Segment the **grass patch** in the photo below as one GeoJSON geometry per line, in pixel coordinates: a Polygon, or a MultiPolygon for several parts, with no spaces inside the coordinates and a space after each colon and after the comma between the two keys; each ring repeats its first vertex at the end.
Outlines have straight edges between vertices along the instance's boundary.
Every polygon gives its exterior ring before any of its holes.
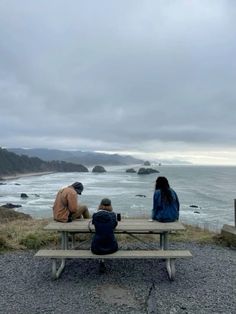
{"type": "Polygon", "coordinates": [[[220,235],[216,233],[207,229],[203,229],[199,227],[195,226],[188,225],[184,225],[186,229],[187,230],[183,231],[173,232],[170,237],[170,241],[193,242],[199,243],[202,244],[216,244],[217,242],[217,237],[220,235]]]}
{"type": "Polygon", "coordinates": [[[26,249],[37,249],[41,247],[45,246],[49,244],[56,245],[58,242],[58,232],[51,232],[43,230],[43,227],[49,223],[49,220],[44,219],[36,220],[19,220],[11,221],[6,223],[0,224],[0,251],[26,249]]]}

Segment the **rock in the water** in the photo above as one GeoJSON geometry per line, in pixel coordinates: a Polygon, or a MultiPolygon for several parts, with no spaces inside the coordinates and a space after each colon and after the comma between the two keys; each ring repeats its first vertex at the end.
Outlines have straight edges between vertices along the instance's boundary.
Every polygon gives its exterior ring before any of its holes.
{"type": "Polygon", "coordinates": [[[28,195],[25,193],[21,193],[21,198],[28,198],[28,195]]]}
{"type": "Polygon", "coordinates": [[[135,169],[131,168],[125,170],[127,171],[125,172],[130,173],[136,173],[135,169]]]}
{"type": "Polygon", "coordinates": [[[9,203],[7,203],[3,205],[0,207],[8,208],[9,209],[22,207],[22,205],[20,205],[9,203]]]}
{"type": "Polygon", "coordinates": [[[191,205],[188,207],[197,208],[199,207],[196,205],[191,205]]]}
{"type": "Polygon", "coordinates": [[[137,194],[136,197],[146,197],[146,195],[141,194],[137,194]]]}
{"type": "Polygon", "coordinates": [[[138,170],[138,174],[142,174],[140,175],[145,174],[159,173],[159,171],[155,169],[151,168],[141,168],[138,170]]]}
{"type": "Polygon", "coordinates": [[[102,166],[96,165],[98,166],[95,166],[92,170],[92,172],[101,173],[102,173],[106,172],[105,168],[102,166]]]}
{"type": "Polygon", "coordinates": [[[144,164],[144,166],[151,166],[151,165],[149,161],[145,161],[144,164]]]}
{"type": "Polygon", "coordinates": [[[194,211],[194,213],[199,214],[201,213],[198,211],[194,211]]]}

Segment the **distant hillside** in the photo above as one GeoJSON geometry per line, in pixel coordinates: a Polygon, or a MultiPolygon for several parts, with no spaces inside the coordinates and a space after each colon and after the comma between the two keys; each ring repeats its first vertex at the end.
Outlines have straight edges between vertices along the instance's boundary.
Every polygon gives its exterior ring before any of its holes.
{"type": "Polygon", "coordinates": [[[5,149],[0,148],[0,177],[6,175],[34,172],[54,171],[59,172],[88,172],[88,169],[82,165],[64,162],[65,161],[44,161],[37,157],[29,157],[25,155],[20,156],[16,154],[5,149]]]}
{"type": "Polygon", "coordinates": [[[38,149],[31,149],[13,148],[9,148],[8,150],[17,154],[20,155],[24,154],[30,157],[37,157],[43,160],[48,161],[57,160],[61,160],[78,164],[82,164],[86,166],[103,165],[103,166],[110,165],[120,165],[141,164],[145,161],[138,159],[131,156],[124,156],[116,154],[110,154],[91,152],[74,151],[70,151],[47,149],[40,148],[38,149]]]}

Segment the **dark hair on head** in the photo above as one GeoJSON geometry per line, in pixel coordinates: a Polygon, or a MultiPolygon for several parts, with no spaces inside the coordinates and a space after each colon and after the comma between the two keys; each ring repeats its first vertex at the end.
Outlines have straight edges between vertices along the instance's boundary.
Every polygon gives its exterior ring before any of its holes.
{"type": "Polygon", "coordinates": [[[173,199],[169,184],[169,183],[166,177],[161,177],[161,176],[156,179],[155,190],[159,190],[161,191],[161,195],[164,201],[168,203],[171,203],[173,199]]]}

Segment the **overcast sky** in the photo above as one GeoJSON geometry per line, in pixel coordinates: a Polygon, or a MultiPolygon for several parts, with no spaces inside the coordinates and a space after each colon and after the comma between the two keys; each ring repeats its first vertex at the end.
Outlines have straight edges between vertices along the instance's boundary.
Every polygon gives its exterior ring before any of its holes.
{"type": "Polygon", "coordinates": [[[0,147],[13,147],[70,149],[124,153],[147,158],[168,159],[180,159],[199,164],[236,164],[236,1],[218,0],[85,0],[49,0],[0,0],[0,147]]]}

